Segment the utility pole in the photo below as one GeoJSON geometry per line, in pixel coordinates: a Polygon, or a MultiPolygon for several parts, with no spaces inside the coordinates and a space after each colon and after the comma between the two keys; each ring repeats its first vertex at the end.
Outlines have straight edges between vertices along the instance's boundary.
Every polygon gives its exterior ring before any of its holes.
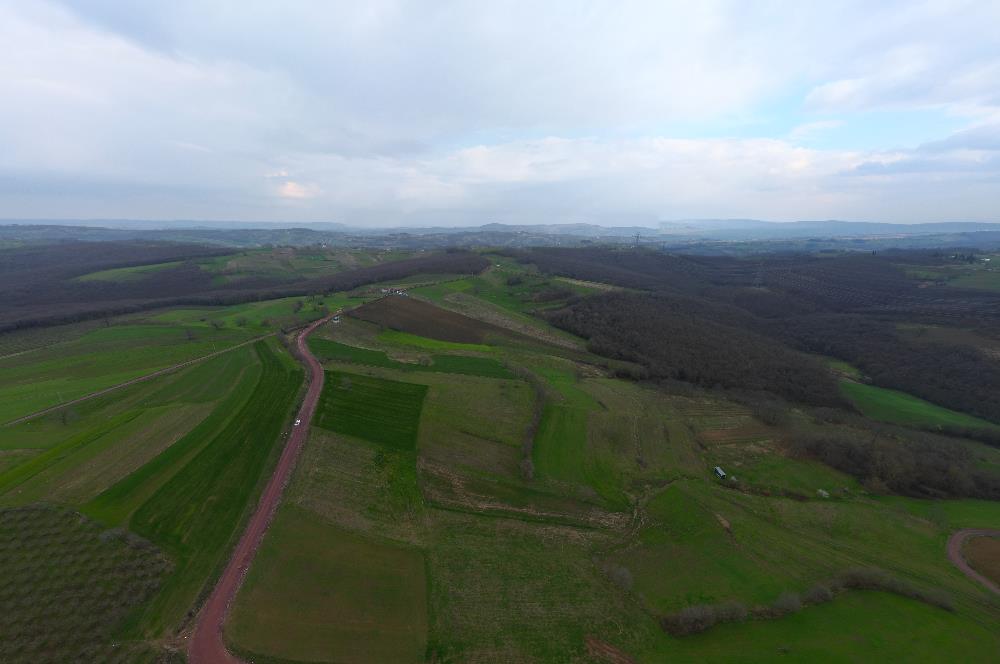
{"type": "Polygon", "coordinates": [[[639,247],[640,239],[640,233],[638,232],[634,235],[633,240],[633,248],[637,248],[639,247]]]}

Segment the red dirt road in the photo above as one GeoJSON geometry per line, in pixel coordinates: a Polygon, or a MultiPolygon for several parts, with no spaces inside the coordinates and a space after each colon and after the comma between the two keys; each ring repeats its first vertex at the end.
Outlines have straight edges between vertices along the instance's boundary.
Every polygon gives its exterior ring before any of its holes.
{"type": "Polygon", "coordinates": [[[200,612],[188,648],[188,661],[193,664],[237,663],[241,661],[227,651],[223,640],[222,629],[232,601],[240,587],[279,503],[284,489],[288,482],[306,438],[323,384],[323,371],[319,362],[311,353],[306,343],[307,336],[335,313],[308,326],[297,338],[297,348],[308,365],[309,383],[306,395],[297,416],[301,423],[293,428],[272,475],[260,498],[259,503],[216,586],[200,612]]]}
{"type": "Polygon", "coordinates": [[[981,584],[996,594],[1000,594],[1000,587],[971,567],[962,554],[962,547],[966,540],[972,537],[984,536],[989,537],[1000,537],[1000,530],[980,529],[963,529],[952,534],[948,541],[947,548],[947,554],[952,563],[962,571],[965,575],[981,584]]]}

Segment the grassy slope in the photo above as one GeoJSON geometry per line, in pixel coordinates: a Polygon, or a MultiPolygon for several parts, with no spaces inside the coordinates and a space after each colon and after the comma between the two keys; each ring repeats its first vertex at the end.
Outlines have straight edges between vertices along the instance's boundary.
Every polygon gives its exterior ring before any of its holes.
{"type": "Polygon", "coordinates": [[[941,407],[913,396],[906,393],[850,381],[841,381],[841,388],[844,393],[859,409],[867,417],[896,424],[918,426],[947,426],[979,428],[996,426],[988,422],[978,418],[941,407]]]}
{"type": "Polygon", "coordinates": [[[185,361],[208,354],[246,340],[252,336],[248,331],[233,329],[216,330],[207,326],[192,329],[193,338],[189,338],[186,327],[163,325],[121,325],[95,330],[78,339],[45,350],[0,360],[0,422],[4,422],[185,361]]]}
{"type": "Polygon", "coordinates": [[[214,435],[200,451],[146,500],[133,514],[129,522],[129,528],[160,545],[174,556],[177,566],[160,593],[142,613],[139,624],[144,633],[158,634],[179,623],[185,612],[223,561],[275,449],[301,383],[301,371],[291,368],[278,357],[274,346],[259,341],[255,346],[263,367],[261,377],[248,400],[223,429],[214,435]]]}
{"type": "Polygon", "coordinates": [[[425,563],[422,553],[416,548],[389,544],[343,530],[294,505],[284,505],[277,515],[236,603],[226,629],[227,640],[248,653],[305,661],[325,661],[333,655],[341,663],[424,662],[427,628],[425,563]]]}

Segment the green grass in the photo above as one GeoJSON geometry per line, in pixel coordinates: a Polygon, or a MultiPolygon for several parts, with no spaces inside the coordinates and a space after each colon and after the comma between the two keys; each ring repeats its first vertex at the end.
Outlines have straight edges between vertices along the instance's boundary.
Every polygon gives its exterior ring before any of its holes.
{"type": "Polygon", "coordinates": [[[835,372],[856,379],[861,379],[862,375],[861,371],[849,363],[839,360],[831,358],[824,358],[828,367],[829,367],[835,372]]]}
{"type": "Polygon", "coordinates": [[[197,423],[188,433],[155,457],[111,486],[86,504],[83,509],[89,515],[108,524],[122,524],[157,490],[184,467],[207,444],[228,427],[234,426],[234,420],[244,414],[246,405],[256,390],[261,379],[262,369],[255,352],[248,349],[250,356],[245,369],[235,376],[233,382],[217,405],[208,416],[197,423]]]}
{"type": "Polygon", "coordinates": [[[935,607],[894,595],[868,591],[851,591],[828,603],[807,608],[798,613],[776,620],[755,621],[719,626],[701,634],[673,639],[664,639],[658,648],[646,654],[649,661],[694,662],[718,661],[735,662],[856,662],[897,661],[902,662],[983,661],[1000,650],[1000,637],[995,630],[935,607]]]}
{"type": "Polygon", "coordinates": [[[121,622],[157,590],[171,564],[156,548],[121,531],[109,531],[71,510],[35,505],[29,507],[0,509],[0,568],[3,572],[3,581],[0,585],[0,660],[8,664],[81,661],[98,662],[156,662],[157,651],[143,643],[123,642],[113,636],[121,622]]]}
{"type": "Polygon", "coordinates": [[[77,339],[43,350],[0,360],[0,424],[167,367],[223,349],[248,339],[251,335],[243,330],[215,330],[208,327],[192,331],[193,339],[184,327],[133,324],[113,326],[92,331],[77,339]]]}
{"type": "Polygon", "coordinates": [[[237,647],[237,652],[296,661],[329,661],[332,654],[341,663],[424,662],[427,632],[427,586],[424,557],[418,549],[380,542],[336,527],[300,507],[286,505],[278,512],[236,602],[226,628],[226,640],[237,647]]]}
{"type": "Polygon", "coordinates": [[[484,353],[493,352],[494,347],[483,344],[473,344],[443,341],[391,329],[385,329],[378,334],[378,339],[384,343],[406,346],[411,346],[431,350],[450,350],[484,352],[484,353]]]}
{"type": "Polygon", "coordinates": [[[592,489],[611,509],[619,510],[628,508],[628,500],[622,492],[617,471],[605,455],[593,453],[588,440],[588,426],[591,417],[600,407],[597,401],[579,385],[572,371],[562,367],[556,368],[543,366],[535,368],[545,379],[556,396],[545,404],[533,449],[533,458],[538,478],[592,489]]]}
{"type": "MultiPolygon", "coordinates": [[[[288,418],[302,379],[301,371],[291,369],[277,357],[274,344],[262,342],[255,344],[263,369],[253,393],[223,428],[211,437],[200,451],[167,480],[133,513],[129,523],[131,529],[161,546],[175,558],[177,566],[162,590],[145,609],[138,621],[140,633],[159,634],[176,625],[215,572],[220,568],[257,491],[267,466],[279,444],[281,431],[288,418]]],[[[164,464],[159,456],[154,463],[153,474],[164,464]]]]}
{"type": "Polygon", "coordinates": [[[172,261],[163,263],[111,269],[90,273],[76,278],[75,281],[96,281],[129,282],[138,281],[158,272],[180,266],[184,261],[172,261]]]}
{"type": "Polygon", "coordinates": [[[238,384],[245,368],[257,362],[253,349],[247,346],[165,376],[129,387],[31,421],[0,429],[0,450],[34,452],[34,456],[0,474],[0,504],[22,504],[43,500],[81,505],[137,470],[190,431],[212,411],[213,406],[238,384]]]}
{"type": "Polygon", "coordinates": [[[328,371],[317,409],[316,425],[336,432],[354,436],[401,450],[413,449],[416,443],[422,405],[427,386],[344,372],[328,371]]]}
{"type": "Polygon", "coordinates": [[[221,327],[227,329],[242,330],[256,335],[276,330],[282,327],[293,327],[321,317],[323,308],[333,311],[348,303],[348,297],[341,295],[326,297],[293,297],[222,307],[188,308],[171,309],[153,316],[151,321],[178,326],[221,327]]]}
{"type": "Polygon", "coordinates": [[[878,420],[903,425],[927,427],[946,426],[977,428],[995,427],[990,422],[968,415],[944,408],[902,392],[850,381],[841,381],[840,385],[843,392],[865,416],[878,420]]]}

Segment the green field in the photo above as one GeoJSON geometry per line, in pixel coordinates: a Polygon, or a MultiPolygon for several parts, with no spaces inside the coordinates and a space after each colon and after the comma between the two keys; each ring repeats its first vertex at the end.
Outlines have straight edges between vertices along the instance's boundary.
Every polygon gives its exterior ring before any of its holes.
{"type": "Polygon", "coordinates": [[[248,576],[225,629],[227,641],[254,659],[260,656],[300,661],[327,661],[367,663],[424,662],[427,633],[427,584],[423,554],[418,549],[381,542],[333,526],[312,512],[293,506],[284,506],[278,514],[248,576]]]}
{"type": "Polygon", "coordinates": [[[129,267],[117,268],[90,273],[77,278],[78,281],[97,281],[128,282],[142,280],[155,273],[180,266],[183,261],[173,261],[161,263],[129,267]]]}
{"type": "Polygon", "coordinates": [[[145,383],[140,383],[78,405],[16,426],[0,428],[0,450],[19,453],[20,462],[0,473],[0,504],[23,504],[44,500],[80,505],[90,500],[109,486],[128,476],[183,437],[212,411],[215,401],[240,382],[256,358],[252,347],[246,346],[189,368],[145,383]]]}
{"type": "Polygon", "coordinates": [[[316,425],[340,433],[351,435],[399,449],[414,449],[416,442],[422,404],[427,390],[426,386],[351,373],[328,371],[317,409],[316,425]]]}
{"type": "Polygon", "coordinates": [[[944,408],[902,392],[850,381],[841,381],[841,388],[844,393],[865,416],[878,420],[903,425],[926,427],[946,426],[976,428],[986,428],[996,426],[988,422],[978,418],[944,408]]]}
{"type": "Polygon", "coordinates": [[[390,329],[385,329],[378,334],[379,340],[392,345],[411,346],[431,350],[446,350],[469,351],[487,353],[494,351],[494,347],[483,344],[470,344],[444,341],[390,329]]]}

